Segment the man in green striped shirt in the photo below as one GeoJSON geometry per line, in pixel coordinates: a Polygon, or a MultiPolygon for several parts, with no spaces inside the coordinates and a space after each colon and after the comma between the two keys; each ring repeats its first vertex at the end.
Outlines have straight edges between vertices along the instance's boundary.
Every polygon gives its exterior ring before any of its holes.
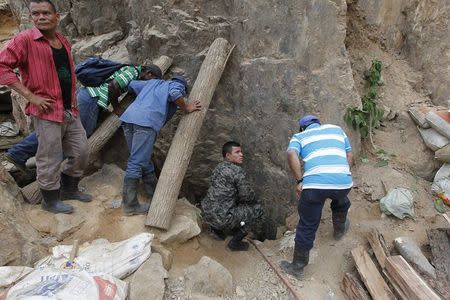
{"type": "Polygon", "coordinates": [[[96,127],[99,113],[99,107],[107,109],[110,103],[111,104],[115,113],[119,112],[118,100],[121,94],[127,92],[128,86],[132,80],[139,80],[162,79],[162,73],[158,66],[154,65],[139,66],[132,66],[128,65],[123,67],[110,76],[103,84],[97,87],[83,87],[78,90],[77,94],[78,106],[79,110],[86,113],[81,118],[82,123],[86,131],[88,137],[93,133],[96,127]]]}

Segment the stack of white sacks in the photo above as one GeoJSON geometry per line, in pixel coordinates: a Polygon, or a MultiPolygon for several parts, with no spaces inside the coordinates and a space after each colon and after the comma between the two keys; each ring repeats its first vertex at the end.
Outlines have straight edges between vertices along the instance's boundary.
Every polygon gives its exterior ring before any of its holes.
{"type": "Polygon", "coordinates": [[[129,239],[119,242],[111,243],[104,239],[99,239],[81,246],[79,253],[71,263],[70,258],[73,245],[61,245],[53,247],[51,255],[35,263],[35,268],[6,266],[0,267],[0,299],[10,300],[17,299],[53,299],[76,300],[82,299],[97,300],[126,300],[128,293],[128,284],[123,279],[135,271],[150,257],[153,234],[147,233],[141,233],[129,239]]]}
{"type": "MultiPolygon", "coordinates": [[[[437,194],[441,193],[441,198],[446,199],[449,201],[450,197],[450,116],[450,106],[448,109],[441,107],[413,107],[408,110],[412,118],[418,126],[418,129],[424,141],[428,148],[435,152],[435,158],[443,163],[443,165],[437,173],[435,177],[432,189],[437,194]]],[[[449,203],[448,202],[444,200],[445,203],[449,203]]]]}

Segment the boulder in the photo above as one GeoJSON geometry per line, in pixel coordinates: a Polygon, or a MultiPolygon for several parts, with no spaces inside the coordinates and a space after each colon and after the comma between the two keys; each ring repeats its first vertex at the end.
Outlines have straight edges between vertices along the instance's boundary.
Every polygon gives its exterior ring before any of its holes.
{"type": "Polygon", "coordinates": [[[39,206],[35,206],[30,210],[28,212],[28,218],[33,227],[40,232],[47,233],[55,237],[58,241],[62,241],[76,231],[81,228],[81,227],[85,221],[85,216],[76,213],[72,214],[55,214],[42,210],[39,206]]]}
{"type": "Polygon", "coordinates": [[[40,244],[40,237],[37,231],[32,227],[23,211],[24,201],[17,185],[7,171],[0,164],[0,250],[0,266],[7,265],[30,265],[36,260],[45,254],[45,249],[40,244]]]}
{"type": "Polygon", "coordinates": [[[78,60],[86,58],[86,57],[100,54],[105,51],[120,40],[121,40],[124,36],[122,31],[117,30],[112,32],[89,38],[78,42],[73,45],[73,51],[75,59],[78,60]]]}
{"type": "Polygon", "coordinates": [[[166,289],[165,283],[165,279],[168,278],[168,274],[165,268],[164,268],[161,255],[157,253],[152,253],[148,260],[142,264],[139,268],[133,275],[130,284],[130,300],[134,300],[147,299],[151,296],[151,298],[156,300],[164,298],[165,289],[166,289]]]}
{"type": "Polygon", "coordinates": [[[186,291],[188,295],[198,294],[202,296],[213,297],[220,297],[231,296],[233,292],[233,287],[232,276],[229,271],[216,261],[204,255],[197,264],[189,267],[184,272],[184,276],[186,291]]]}
{"type": "Polygon", "coordinates": [[[155,242],[153,242],[151,246],[151,248],[152,252],[161,255],[164,267],[166,270],[170,270],[172,266],[173,260],[173,255],[171,251],[159,243],[155,242]]]}
{"type": "Polygon", "coordinates": [[[181,244],[198,235],[202,232],[197,222],[185,216],[181,215],[174,215],[172,219],[170,227],[167,232],[163,232],[163,233],[159,235],[159,240],[164,244],[181,244]]]}

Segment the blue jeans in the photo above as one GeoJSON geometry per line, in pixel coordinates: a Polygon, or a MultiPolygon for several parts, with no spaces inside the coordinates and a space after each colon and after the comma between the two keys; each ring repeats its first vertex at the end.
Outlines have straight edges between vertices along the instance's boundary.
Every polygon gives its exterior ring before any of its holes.
{"type": "Polygon", "coordinates": [[[331,199],[331,205],[332,212],[347,212],[351,204],[347,195],[351,189],[338,190],[304,189],[301,193],[300,199],[298,205],[298,212],[300,217],[296,232],[295,241],[295,245],[305,250],[309,250],[313,248],[316,232],[319,226],[323,207],[327,199],[331,199]]]}
{"type": "MultiPolygon", "coordinates": [[[[82,87],[77,90],[77,100],[81,123],[85,130],[88,138],[93,133],[96,127],[99,114],[99,108],[97,104],[97,97],[91,97],[86,88],[82,87]]],[[[36,155],[37,150],[38,146],[38,140],[35,132],[33,132],[29,135],[19,143],[15,145],[6,152],[11,156],[18,162],[24,165],[28,159],[36,155]]]]}
{"type": "Polygon", "coordinates": [[[156,140],[157,132],[150,127],[145,127],[134,124],[123,122],[122,126],[130,154],[128,159],[125,177],[128,178],[140,178],[144,175],[150,174],[154,172],[154,166],[151,160],[151,157],[155,140],[156,140]]]}

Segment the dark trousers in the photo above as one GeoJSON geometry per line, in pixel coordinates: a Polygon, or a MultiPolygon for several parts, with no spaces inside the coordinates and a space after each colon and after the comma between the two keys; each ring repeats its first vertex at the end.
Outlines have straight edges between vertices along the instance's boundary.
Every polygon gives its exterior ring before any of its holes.
{"type": "Polygon", "coordinates": [[[338,190],[304,189],[301,193],[300,199],[298,205],[298,212],[300,217],[296,232],[295,241],[295,245],[305,250],[309,250],[313,248],[316,232],[319,226],[322,213],[322,209],[327,199],[331,199],[331,208],[332,212],[347,212],[351,204],[347,195],[351,189],[338,190]]]}

